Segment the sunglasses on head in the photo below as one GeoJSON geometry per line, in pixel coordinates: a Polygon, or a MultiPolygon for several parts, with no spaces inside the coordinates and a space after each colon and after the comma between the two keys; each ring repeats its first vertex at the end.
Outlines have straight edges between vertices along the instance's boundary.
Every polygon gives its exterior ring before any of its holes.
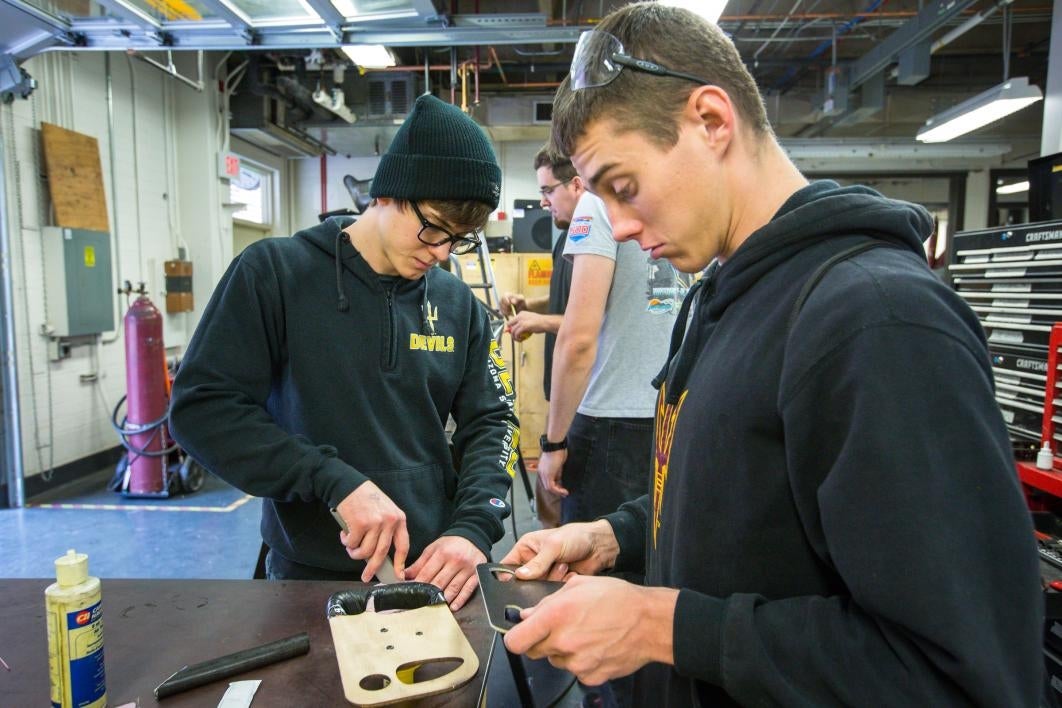
{"type": "Polygon", "coordinates": [[[704,85],[713,85],[712,83],[696,76],[672,70],[653,62],[628,55],[619,39],[613,35],[599,30],[590,30],[582,33],[576,46],[570,71],[570,85],[573,90],[581,90],[604,86],[610,83],[626,68],[659,76],[673,77],[687,80],[704,85]]]}

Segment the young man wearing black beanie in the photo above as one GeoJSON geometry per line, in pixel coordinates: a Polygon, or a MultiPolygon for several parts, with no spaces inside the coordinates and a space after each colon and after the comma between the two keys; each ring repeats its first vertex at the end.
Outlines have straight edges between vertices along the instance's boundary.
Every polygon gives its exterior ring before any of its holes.
{"type": "Polygon", "coordinates": [[[433,583],[442,589],[454,610],[462,607],[476,588],[475,566],[488,558],[492,544],[503,535],[502,521],[510,512],[505,500],[513,473],[519,436],[511,380],[490,331],[487,314],[464,283],[435,266],[454,252],[468,252],[500,197],[500,168],[484,131],[458,109],[431,96],[421,96],[397,134],[374,176],[371,207],[358,220],[332,219],[287,239],[267,239],[253,244],[235,259],[216,289],[193,338],[174,384],[170,421],[174,438],[208,469],[239,488],[264,499],[261,529],[267,547],[266,572],[270,579],[343,579],[369,581],[391,553],[397,578],[433,583]],[[450,414],[457,422],[452,453],[443,427],[450,414]],[[341,532],[329,509],[340,515],[350,532],[341,532]]]}

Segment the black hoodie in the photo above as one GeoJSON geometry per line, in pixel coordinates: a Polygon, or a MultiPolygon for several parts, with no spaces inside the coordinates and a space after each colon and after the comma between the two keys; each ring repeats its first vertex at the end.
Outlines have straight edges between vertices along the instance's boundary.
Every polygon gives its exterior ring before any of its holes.
{"type": "Polygon", "coordinates": [[[489,557],[492,544],[501,537],[518,436],[511,381],[491,336],[487,314],[466,286],[449,273],[433,267],[420,280],[381,277],[374,272],[340,231],[351,221],[332,219],[288,238],[267,239],[254,243],[235,259],[217,287],[185,355],[174,384],[170,420],[175,440],[211,471],[246,492],[264,498],[262,528],[264,541],[288,560],[332,571],[359,573],[364,564],[349,559],[338,540],[338,526],[328,511],[369,478],[407,514],[411,561],[431,542],[443,534],[466,537],[489,557]],[[443,425],[451,413],[458,425],[453,440],[461,470],[455,470],[443,425]]]}
{"type": "Polygon", "coordinates": [[[921,242],[932,226],[923,208],[886,199],[870,190],[819,182],[800,190],[699,287],[685,340],[671,359],[658,403],[654,491],[610,516],[622,549],[617,569],[646,567],[646,584],[680,589],[673,626],[675,666],[649,665],[640,679],[641,706],[724,705],[941,705],[1036,706],[1040,688],[1042,609],[1032,529],[1015,474],[1008,437],[996,403],[983,331],[970,309],[927,268],[921,242]],[[884,244],[832,266],[787,328],[803,283],[831,256],[873,238],[884,244]]]}

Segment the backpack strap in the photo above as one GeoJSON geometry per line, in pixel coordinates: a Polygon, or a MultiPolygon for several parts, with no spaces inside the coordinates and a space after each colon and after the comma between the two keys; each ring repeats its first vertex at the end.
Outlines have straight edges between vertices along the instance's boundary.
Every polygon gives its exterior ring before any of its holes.
{"type": "Polygon", "coordinates": [[[793,306],[787,323],[786,332],[786,337],[792,329],[801,310],[813,290],[833,266],[869,250],[879,247],[892,247],[888,243],[878,240],[871,240],[856,245],[835,254],[819,266],[805,282],[793,306]]]}

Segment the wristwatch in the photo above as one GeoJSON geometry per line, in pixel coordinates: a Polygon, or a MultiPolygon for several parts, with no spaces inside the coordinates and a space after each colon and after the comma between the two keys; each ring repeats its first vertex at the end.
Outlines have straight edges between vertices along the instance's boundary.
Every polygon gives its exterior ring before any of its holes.
{"type": "Polygon", "coordinates": [[[566,449],[568,445],[567,436],[558,442],[550,442],[546,434],[540,435],[540,448],[541,452],[552,452],[566,449]]]}

